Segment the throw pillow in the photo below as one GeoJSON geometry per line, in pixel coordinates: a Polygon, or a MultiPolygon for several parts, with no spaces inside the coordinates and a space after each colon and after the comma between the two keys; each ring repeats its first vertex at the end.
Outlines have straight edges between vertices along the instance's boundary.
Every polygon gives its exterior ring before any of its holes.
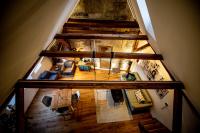
{"type": "Polygon", "coordinates": [[[135,90],[135,95],[137,100],[138,100],[139,103],[145,103],[145,99],[143,95],[142,94],[141,90],[137,90],[136,92],[135,90]]]}

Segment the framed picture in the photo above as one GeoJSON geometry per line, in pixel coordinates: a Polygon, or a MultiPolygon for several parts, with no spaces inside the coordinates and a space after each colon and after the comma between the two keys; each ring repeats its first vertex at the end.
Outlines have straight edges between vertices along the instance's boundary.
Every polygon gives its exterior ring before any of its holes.
{"type": "Polygon", "coordinates": [[[161,99],[165,96],[167,95],[168,91],[167,89],[157,89],[156,91],[158,95],[160,98],[161,99]]]}

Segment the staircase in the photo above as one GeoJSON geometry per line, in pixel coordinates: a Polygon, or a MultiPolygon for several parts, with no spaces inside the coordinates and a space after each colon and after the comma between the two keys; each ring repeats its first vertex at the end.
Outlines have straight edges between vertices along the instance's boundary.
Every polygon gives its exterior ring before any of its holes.
{"type": "Polygon", "coordinates": [[[160,122],[156,119],[154,118],[150,118],[152,119],[143,120],[138,123],[138,125],[140,129],[141,133],[171,133],[168,128],[167,128],[160,122]]]}

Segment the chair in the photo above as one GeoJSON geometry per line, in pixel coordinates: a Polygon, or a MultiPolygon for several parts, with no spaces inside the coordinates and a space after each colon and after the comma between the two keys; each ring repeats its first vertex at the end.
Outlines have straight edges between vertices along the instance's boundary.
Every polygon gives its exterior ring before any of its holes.
{"type": "MultiPolygon", "coordinates": [[[[65,116],[67,115],[71,115],[72,114],[72,110],[71,112],[70,107],[66,106],[67,107],[60,107],[55,110],[56,112],[57,113],[58,113],[64,117],[64,120],[66,120],[65,116]]],[[[48,96],[44,96],[42,99],[42,103],[47,107],[50,107],[52,102],[52,97],[48,96]]]]}
{"type": "Polygon", "coordinates": [[[42,100],[42,102],[45,106],[50,107],[52,101],[52,97],[48,96],[44,96],[42,100]]]}
{"type": "Polygon", "coordinates": [[[71,102],[73,107],[76,107],[80,99],[80,93],[81,92],[77,91],[73,94],[72,93],[71,102]]]}
{"type": "Polygon", "coordinates": [[[81,92],[77,91],[73,94],[72,93],[71,102],[72,106],[71,107],[73,110],[74,114],[78,119],[79,111],[78,106],[80,99],[80,93],[81,92]]]}
{"type": "Polygon", "coordinates": [[[111,90],[111,93],[114,103],[115,106],[115,103],[123,103],[124,102],[123,93],[122,95],[122,90],[120,89],[118,90],[111,90]]]}

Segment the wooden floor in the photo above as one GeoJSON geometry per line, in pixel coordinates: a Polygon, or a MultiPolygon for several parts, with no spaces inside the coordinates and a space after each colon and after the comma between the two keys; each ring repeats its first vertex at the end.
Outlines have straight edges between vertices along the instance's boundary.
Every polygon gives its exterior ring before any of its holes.
{"type": "MultiPolygon", "coordinates": [[[[71,133],[94,133],[92,132],[99,133],[139,133],[138,122],[141,120],[143,120],[151,118],[150,112],[138,114],[133,115],[133,120],[118,122],[117,122],[98,124],[96,120],[96,111],[94,94],[94,90],[90,89],[80,89],[80,103],[78,107],[79,111],[75,113],[75,117],[70,117],[66,120],[64,120],[64,117],[59,115],[54,112],[49,108],[43,105],[41,101],[44,95],[50,95],[56,91],[57,90],[47,89],[41,89],[36,96],[33,101],[29,109],[26,114],[27,118],[26,126],[27,132],[34,133],[64,133],[62,132],[71,133]]],[[[74,78],[84,79],[84,80],[88,79],[92,77],[91,72],[83,72],[83,73],[77,70],[75,75],[74,78]]],[[[107,78],[107,76],[103,74],[108,72],[104,71],[99,71],[98,75],[98,79],[99,78],[103,80],[107,78]]],[[[114,75],[109,79],[111,80],[115,80],[119,79],[119,75],[114,75]]]]}

